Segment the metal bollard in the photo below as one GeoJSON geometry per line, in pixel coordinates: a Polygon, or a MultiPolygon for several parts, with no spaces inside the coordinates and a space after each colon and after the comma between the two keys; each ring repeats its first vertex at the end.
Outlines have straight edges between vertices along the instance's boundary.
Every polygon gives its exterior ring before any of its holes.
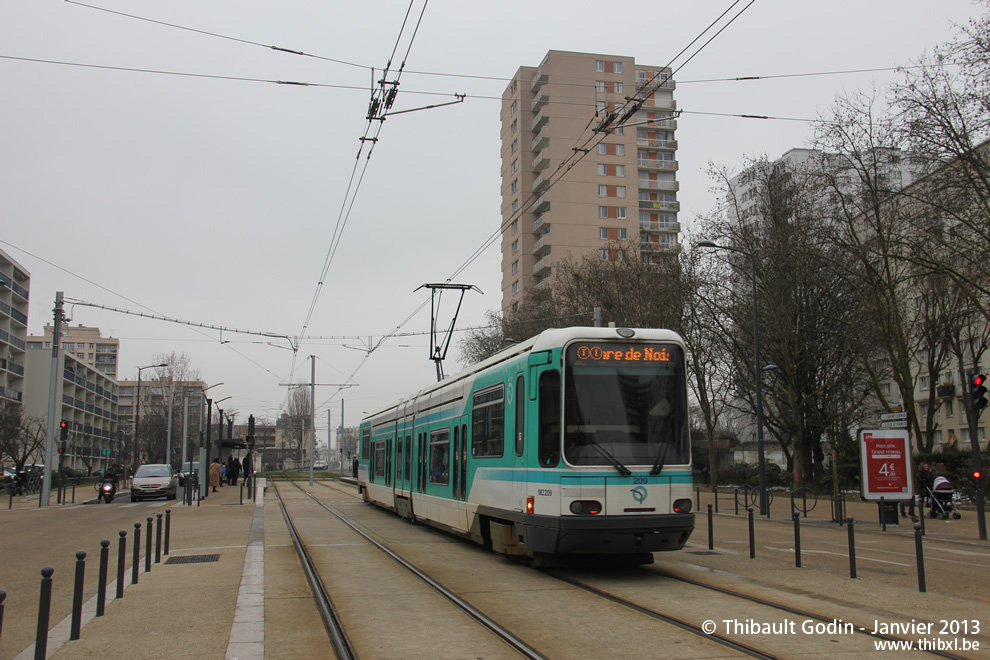
{"type": "Polygon", "coordinates": [[[167,509],[165,513],[165,521],[164,544],[164,554],[167,555],[169,554],[170,541],[170,523],[171,509],[167,509]]]}
{"type": "Polygon", "coordinates": [[[713,517],[712,506],[710,503],[707,507],[708,513],[708,544],[709,550],[714,550],[713,531],[713,517]]]}
{"type": "Polygon", "coordinates": [[[243,505],[244,484],[243,481],[240,483],[239,494],[239,505],[243,505]]]}
{"type": "Polygon", "coordinates": [[[72,504],[75,504],[75,498],[76,484],[75,480],[73,480],[72,487],[72,504]]]}
{"type": "Polygon", "coordinates": [[[737,488],[734,493],[735,497],[734,496],[735,504],[735,515],[739,516],[739,506],[738,495],[739,489],[737,488]]]}
{"type": "Polygon", "coordinates": [[[50,614],[52,587],[52,576],[55,570],[50,566],[46,566],[41,570],[42,578],[40,591],[39,606],[35,647],[35,660],[45,660],[47,652],[48,629],[50,614]]]}
{"type": "Polygon", "coordinates": [[[146,548],[145,553],[145,572],[151,572],[152,552],[152,536],[153,518],[149,515],[146,519],[146,540],[145,544],[146,548]]]}
{"type": "Polygon", "coordinates": [[[96,609],[96,616],[103,616],[105,611],[105,606],[107,586],[109,554],[109,550],[110,540],[104,539],[100,543],[101,547],[99,573],[98,593],[96,609]]]}
{"type": "Polygon", "coordinates": [[[801,553],[800,530],[800,514],[796,512],[792,514],[794,526],[795,550],[795,566],[799,568],[801,567],[801,553]]]}
{"type": "Polygon", "coordinates": [[[714,492],[714,509],[715,513],[719,513],[718,500],[718,489],[717,486],[714,492]]]}
{"type": "Polygon", "coordinates": [[[915,532],[915,542],[917,569],[918,576],[919,592],[925,593],[927,591],[926,586],[921,527],[920,523],[914,524],[915,532]]]}
{"type": "Polygon", "coordinates": [[[161,563],[162,535],[163,531],[162,527],[163,523],[162,519],[164,515],[160,512],[156,514],[157,521],[156,524],[156,533],[155,556],[155,563],[161,563]]]}
{"type": "Polygon", "coordinates": [[[699,510],[700,508],[700,487],[699,485],[696,489],[696,497],[695,510],[699,510]]]}
{"type": "Polygon", "coordinates": [[[755,544],[754,521],[754,512],[752,508],[748,508],[749,542],[750,558],[755,558],[755,544]]]}
{"type": "Polygon", "coordinates": [[[3,614],[4,616],[4,601],[6,597],[6,592],[0,588],[0,640],[2,640],[3,614]]]}
{"type": "Polygon", "coordinates": [[[126,530],[119,530],[119,536],[117,566],[116,593],[116,598],[123,598],[124,592],[124,582],[126,554],[126,530]]]}
{"type": "Polygon", "coordinates": [[[75,576],[72,606],[70,636],[70,640],[78,640],[80,637],[83,597],[83,591],[85,572],[85,564],[86,552],[80,549],[76,554],[75,576]]]}
{"type": "Polygon", "coordinates": [[[919,519],[921,526],[921,532],[923,536],[926,534],[926,517],[924,509],[924,505],[925,501],[923,497],[919,496],[919,505],[917,510],[919,519]]]}
{"type": "Polygon", "coordinates": [[[132,569],[131,584],[137,584],[139,576],[140,560],[141,525],[140,521],[134,524],[135,531],[134,534],[134,541],[132,561],[132,569]]]}
{"type": "Polygon", "coordinates": [[[881,496],[880,499],[880,514],[881,530],[886,532],[886,518],[885,497],[881,496]]]}
{"type": "Polygon", "coordinates": [[[850,566],[850,578],[855,579],[857,576],[855,551],[854,530],[854,518],[850,516],[846,519],[848,532],[848,550],[850,566]]]}

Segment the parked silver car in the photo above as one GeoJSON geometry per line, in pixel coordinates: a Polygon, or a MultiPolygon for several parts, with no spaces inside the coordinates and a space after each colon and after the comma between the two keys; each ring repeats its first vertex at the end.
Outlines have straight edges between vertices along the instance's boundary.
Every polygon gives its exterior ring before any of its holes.
{"type": "Polygon", "coordinates": [[[165,497],[173,500],[177,498],[178,478],[172,467],[166,464],[146,464],[138,467],[133,478],[131,488],[131,501],[135,502],[148,497],[165,497]]]}

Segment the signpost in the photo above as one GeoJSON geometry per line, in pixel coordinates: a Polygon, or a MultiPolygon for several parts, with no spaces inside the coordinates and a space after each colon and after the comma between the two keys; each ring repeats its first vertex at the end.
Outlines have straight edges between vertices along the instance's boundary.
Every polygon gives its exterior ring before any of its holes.
{"type": "Polygon", "coordinates": [[[913,489],[909,435],[907,429],[860,430],[861,471],[863,495],[864,499],[877,501],[882,497],[886,500],[907,500],[912,497],[913,489]]]}

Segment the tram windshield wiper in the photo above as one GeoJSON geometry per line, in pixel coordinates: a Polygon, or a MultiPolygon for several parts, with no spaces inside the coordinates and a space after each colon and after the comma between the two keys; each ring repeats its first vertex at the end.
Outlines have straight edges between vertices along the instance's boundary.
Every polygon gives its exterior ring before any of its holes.
{"type": "Polygon", "coordinates": [[[588,438],[592,447],[594,447],[609,463],[613,465],[622,476],[630,476],[631,472],[628,468],[597,442],[594,438],[589,436],[588,438]]]}
{"type": "Polygon", "coordinates": [[[669,445],[666,443],[662,443],[658,451],[652,467],[649,473],[652,476],[659,475],[664,466],[666,451],[669,445]]]}

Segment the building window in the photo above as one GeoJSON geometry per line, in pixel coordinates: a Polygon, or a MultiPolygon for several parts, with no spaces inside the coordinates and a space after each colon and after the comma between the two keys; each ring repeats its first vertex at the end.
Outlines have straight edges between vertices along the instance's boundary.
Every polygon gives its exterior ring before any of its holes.
{"type": "Polygon", "coordinates": [[[600,248],[602,249],[599,249],[599,257],[601,261],[607,261],[609,257],[608,252],[608,250],[604,248],[600,248]]]}
{"type": "Polygon", "coordinates": [[[615,175],[621,177],[625,177],[626,174],[625,169],[625,165],[617,165],[615,175]]]}
{"type": "Polygon", "coordinates": [[[517,132],[518,126],[518,119],[514,119],[511,124],[510,132],[513,133],[517,132]]]}
{"type": "Polygon", "coordinates": [[[626,186],[616,186],[616,197],[621,198],[625,198],[626,196],[626,186]]]}
{"type": "Polygon", "coordinates": [[[597,101],[596,104],[596,112],[604,112],[606,109],[607,105],[605,101],[597,101]]]}
{"type": "Polygon", "coordinates": [[[511,104],[510,109],[510,114],[514,114],[516,112],[517,108],[517,100],[514,99],[511,104]]]}
{"type": "Polygon", "coordinates": [[[598,164],[597,167],[597,172],[599,176],[606,176],[608,173],[606,164],[598,164]]]}
{"type": "Polygon", "coordinates": [[[519,228],[519,220],[518,218],[513,221],[511,225],[511,229],[512,233],[514,233],[518,232],[519,228]]]}
{"type": "Polygon", "coordinates": [[[621,250],[617,250],[617,260],[621,262],[625,262],[626,260],[626,251],[623,249],[619,249],[621,250]]]}
{"type": "Polygon", "coordinates": [[[606,92],[606,83],[603,81],[595,81],[595,89],[596,93],[602,93],[606,92]]]}
{"type": "Polygon", "coordinates": [[[517,87],[518,81],[514,79],[513,78],[510,89],[510,93],[513,94],[517,91],[517,87]]]}
{"type": "Polygon", "coordinates": [[[622,72],[622,62],[613,62],[613,72],[616,73],[621,74],[622,72]]]}
{"type": "Polygon", "coordinates": [[[599,227],[599,239],[602,240],[608,240],[608,228],[606,227],[599,227]]]}
{"type": "MultiPolygon", "coordinates": [[[[614,93],[618,94],[622,94],[623,92],[623,83],[621,82],[618,82],[614,83],[614,90],[613,88],[614,93]]],[[[621,73],[621,70],[618,70],[617,73],[621,73]]]]}
{"type": "Polygon", "coordinates": [[[625,156],[625,145],[621,144],[616,144],[615,147],[615,155],[620,156],[625,156]]]}
{"type": "Polygon", "coordinates": [[[513,140],[510,147],[510,154],[514,154],[518,149],[518,138],[513,140]]]}
{"type": "Polygon", "coordinates": [[[606,197],[608,193],[608,187],[605,185],[599,185],[598,188],[598,196],[601,197],[606,197]]]}
{"type": "Polygon", "coordinates": [[[597,153],[600,155],[606,155],[607,153],[607,145],[604,143],[599,143],[597,146],[597,153]]]}
{"type": "Polygon", "coordinates": [[[608,207],[606,206],[599,206],[599,218],[607,218],[608,216],[608,207]]]}
{"type": "Polygon", "coordinates": [[[516,239],[512,244],[511,249],[512,253],[515,253],[519,251],[519,239],[516,239]]]}
{"type": "Polygon", "coordinates": [[[518,178],[511,183],[510,190],[511,194],[512,193],[518,192],[519,182],[518,178]]]}
{"type": "Polygon", "coordinates": [[[614,133],[616,135],[624,135],[625,133],[624,126],[619,126],[615,128],[614,133]]]}
{"type": "Polygon", "coordinates": [[[604,72],[605,70],[605,64],[603,60],[595,60],[595,68],[596,72],[604,72]]]}
{"type": "Polygon", "coordinates": [[[514,213],[518,210],[519,206],[519,200],[517,199],[513,201],[511,207],[511,212],[514,213]]]}
{"type": "Polygon", "coordinates": [[[510,174],[515,173],[518,169],[519,160],[517,158],[512,161],[510,168],[510,174]]]}
{"type": "Polygon", "coordinates": [[[519,261],[517,260],[513,262],[511,269],[511,273],[514,274],[518,273],[519,267],[519,261]]]}
{"type": "Polygon", "coordinates": [[[517,280],[512,283],[512,294],[515,295],[519,293],[519,281],[517,280]]]}
{"type": "Polygon", "coordinates": [[[617,218],[620,219],[626,219],[626,207],[617,207],[616,211],[617,213],[617,218]]]}

